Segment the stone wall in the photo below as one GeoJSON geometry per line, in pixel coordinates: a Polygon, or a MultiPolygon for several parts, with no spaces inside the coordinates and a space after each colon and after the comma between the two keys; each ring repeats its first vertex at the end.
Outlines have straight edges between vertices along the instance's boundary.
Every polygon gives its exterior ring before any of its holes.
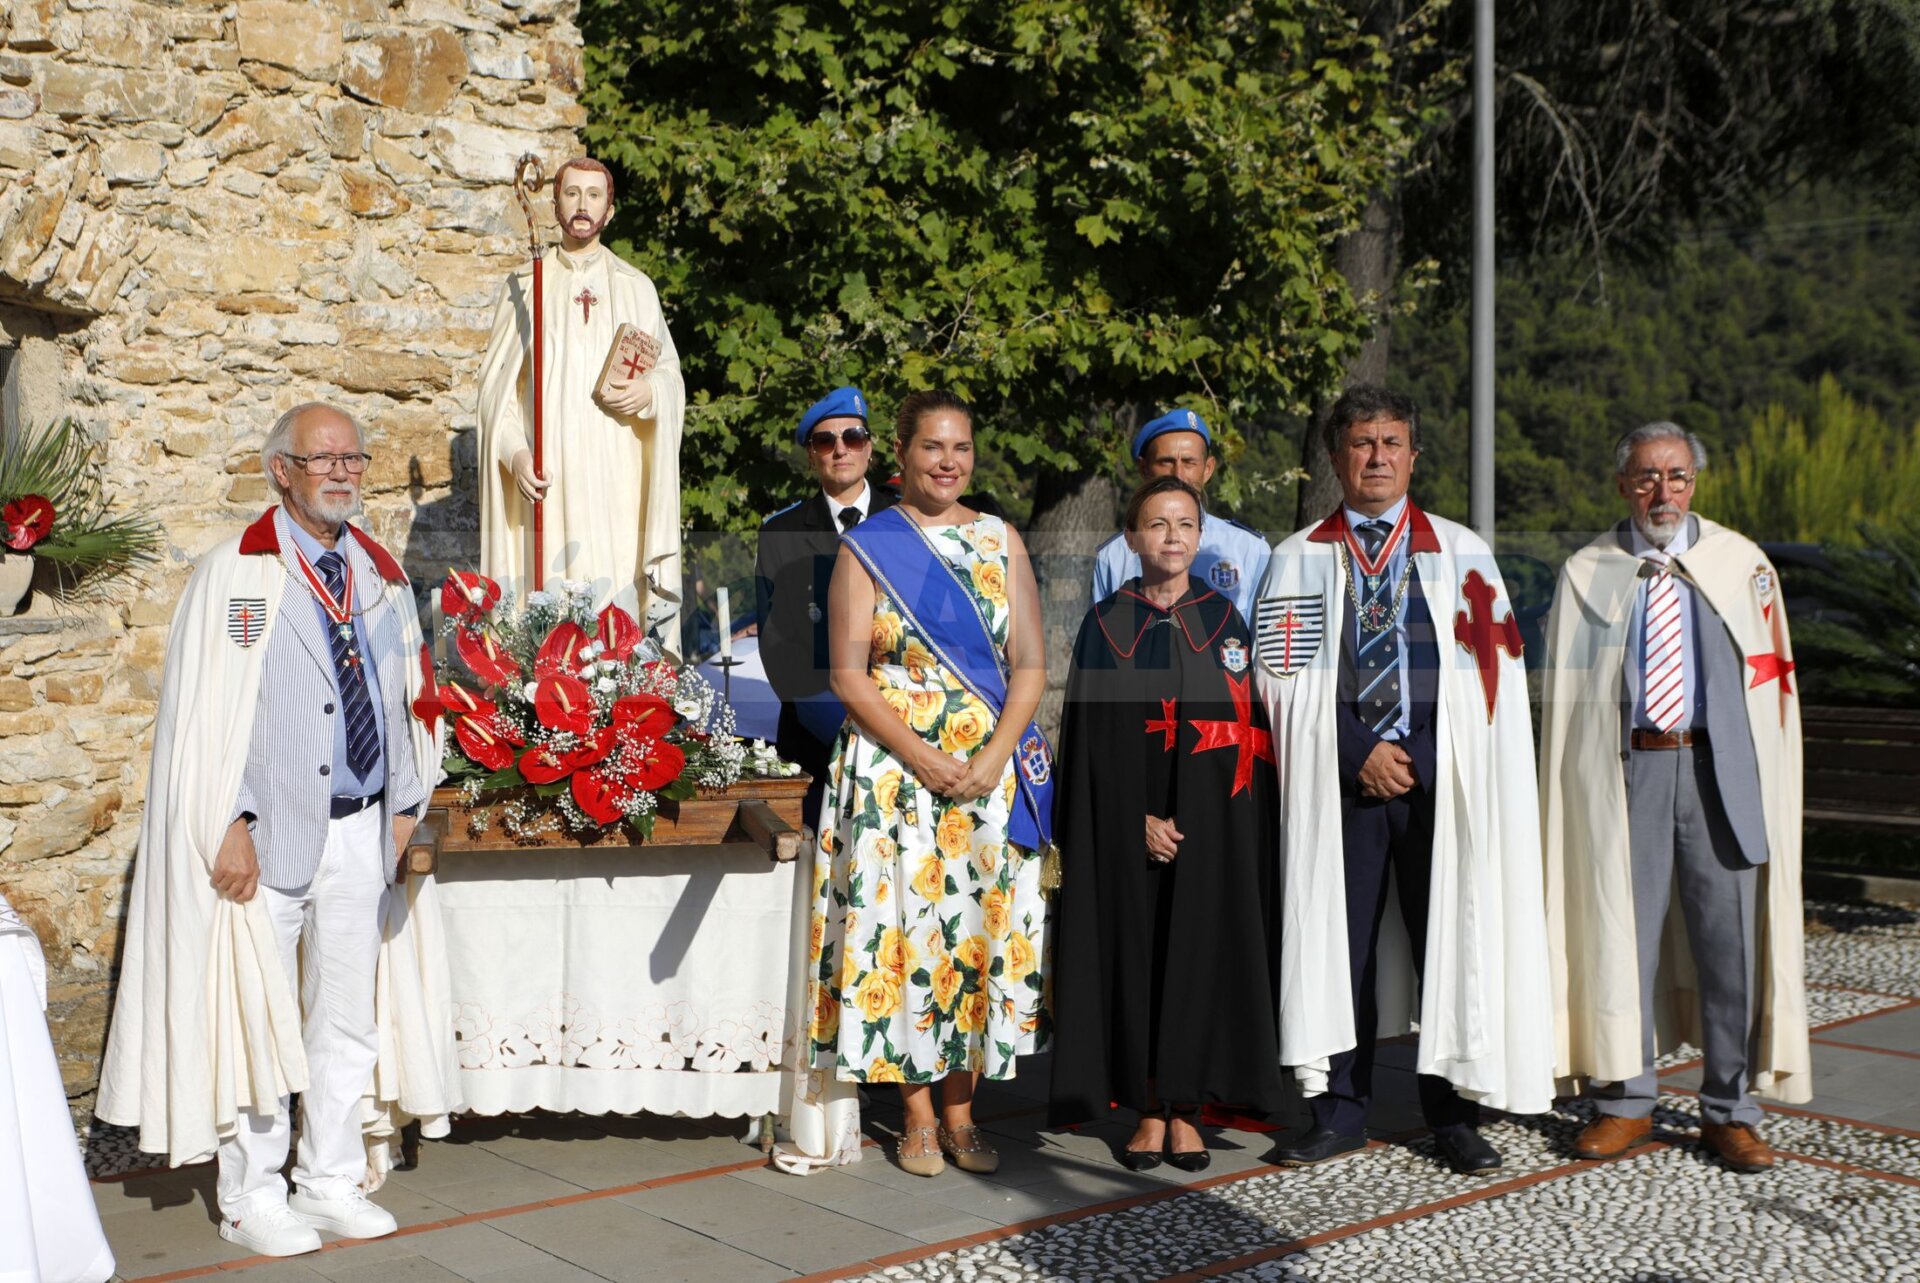
{"type": "Polygon", "coordinates": [[[525,227],[509,186],[514,158],[531,150],[553,165],[577,149],[583,59],[573,0],[165,0],[12,0],[0,10],[0,345],[10,349],[21,419],[73,415],[103,448],[112,492],[165,524],[166,564],[123,609],[60,615],[39,595],[25,615],[0,620],[0,886],[41,937],[52,968],[52,1022],[70,1093],[83,1107],[95,1082],[139,821],[168,616],[195,557],[254,518],[267,498],[257,450],[276,415],[304,399],[334,400],[369,424],[375,461],[366,478],[370,527],[424,580],[478,556],[472,480],[475,380],[499,279],[524,260],[525,227]]]}

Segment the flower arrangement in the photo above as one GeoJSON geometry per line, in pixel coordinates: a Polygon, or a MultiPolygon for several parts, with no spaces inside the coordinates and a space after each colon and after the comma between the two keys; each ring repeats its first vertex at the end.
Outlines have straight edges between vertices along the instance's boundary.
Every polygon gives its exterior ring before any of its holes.
{"type": "Polygon", "coordinates": [[[443,680],[434,670],[430,648],[421,650],[426,686],[414,712],[430,725],[443,714],[451,721],[444,766],[471,805],[489,794],[513,791],[502,812],[508,835],[525,838],[560,828],[585,837],[622,824],[645,841],[661,801],[687,800],[701,788],[727,787],[749,769],[765,774],[764,765],[734,734],[734,713],[696,672],[676,668],[628,612],[613,604],[594,614],[589,586],[565,581],[554,591],[531,591],[520,608],[490,578],[454,570],[440,588],[441,604],[462,674],[443,680]]]}
{"type": "Polygon", "coordinates": [[[57,598],[90,600],[104,597],[113,586],[159,560],[161,530],[151,518],[131,514],[109,515],[100,465],[91,444],[77,422],[67,418],[45,428],[19,433],[0,444],[0,553],[27,553],[53,569],[52,590],[57,598]]]}

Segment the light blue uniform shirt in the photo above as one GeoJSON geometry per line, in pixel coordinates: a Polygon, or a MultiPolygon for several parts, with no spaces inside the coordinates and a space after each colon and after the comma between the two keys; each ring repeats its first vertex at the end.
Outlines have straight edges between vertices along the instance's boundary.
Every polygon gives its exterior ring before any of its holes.
{"type": "MultiPolygon", "coordinates": [[[[1250,628],[1260,588],[1272,550],[1263,535],[1226,518],[1210,514],[1203,518],[1199,547],[1189,572],[1192,578],[1231,599],[1250,628]]],[[[1093,602],[1103,601],[1131,579],[1141,574],[1140,559],[1127,545],[1124,533],[1114,535],[1096,552],[1092,586],[1093,602]]]]}
{"type": "MultiPolygon", "coordinates": [[[[336,698],[333,717],[332,795],[336,797],[364,797],[384,788],[384,727],[380,725],[382,705],[376,666],[369,660],[362,665],[378,731],[379,750],[366,776],[356,776],[348,764],[345,706],[344,698],[336,698]]],[[[284,524],[301,553],[320,575],[319,558],[328,551],[310,534],[289,518],[284,524]]],[[[321,619],[324,635],[331,645],[335,624],[303,578],[297,578],[287,589],[306,596],[321,619]]],[[[372,655],[363,615],[357,614],[353,617],[357,648],[364,658],[372,655]]],[[[343,547],[347,536],[343,527],[335,548],[344,557],[343,547]]],[[[337,669],[333,671],[337,693],[339,678],[337,669]]],[[[356,580],[354,587],[356,592],[363,586],[356,580]]]]}
{"type": "MultiPolygon", "coordinates": [[[[1383,733],[1380,738],[1392,742],[1404,738],[1410,731],[1411,699],[1410,661],[1411,643],[1404,602],[1392,628],[1398,650],[1399,688],[1403,695],[1401,717],[1383,733]]],[[[1407,565],[1411,536],[1410,531],[1404,533],[1383,570],[1387,605],[1391,608],[1407,565]]],[[[1389,528],[1397,523],[1407,506],[1408,498],[1404,496],[1377,517],[1369,517],[1343,505],[1344,519],[1363,550],[1368,543],[1358,529],[1363,523],[1376,520],[1385,522],[1389,528]]],[[[1366,635],[1350,595],[1347,604],[1352,618],[1352,632],[1356,650],[1366,635]]],[[[1356,579],[1354,590],[1363,602],[1367,596],[1365,577],[1356,563],[1352,568],[1356,579]]],[[[1373,674],[1359,673],[1361,689],[1366,686],[1373,674]]]]}
{"type": "MultiPolygon", "coordinates": [[[[1699,677],[1695,635],[1698,605],[1694,591],[1682,575],[1675,574],[1672,579],[1679,597],[1682,664],[1682,694],[1680,712],[1672,730],[1688,730],[1705,724],[1704,693],[1699,677]]],[[[1648,714],[1644,689],[1646,662],[1645,618],[1654,580],[1639,579],[1629,628],[1625,672],[1633,711],[1632,728],[1658,730],[1648,714]]],[[[1643,559],[1656,554],[1666,557],[1681,555],[1690,547],[1694,520],[1690,515],[1664,550],[1659,549],[1635,527],[1629,524],[1632,554],[1643,559]]]]}

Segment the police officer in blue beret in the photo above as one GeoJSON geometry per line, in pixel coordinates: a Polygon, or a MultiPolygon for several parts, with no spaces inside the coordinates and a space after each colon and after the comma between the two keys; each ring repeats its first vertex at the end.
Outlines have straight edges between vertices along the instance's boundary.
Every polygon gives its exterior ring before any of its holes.
{"type": "MultiPolygon", "coordinates": [[[[1190,569],[1191,576],[1233,601],[1245,619],[1252,619],[1258,591],[1264,576],[1271,549],[1263,533],[1209,512],[1203,516],[1199,549],[1190,569]]],[[[1143,482],[1162,475],[1175,475],[1204,493],[1216,469],[1210,430],[1202,417],[1192,410],[1177,409],[1148,422],[1136,433],[1131,450],[1143,482]]],[[[1106,599],[1141,571],[1139,557],[1128,547],[1123,532],[1104,543],[1096,552],[1092,591],[1095,603],[1106,599]]]]}
{"type": "Polygon", "coordinates": [[[814,778],[805,802],[806,823],[816,826],[832,745],[845,713],[828,688],[830,666],[826,616],[828,591],[841,532],[894,503],[896,495],[867,481],[873,453],[866,398],[855,388],[844,385],[816,401],[799,420],[796,437],[819,484],[814,493],[768,517],[760,527],[756,559],[756,598],[761,657],[771,685],[782,701],[776,743],[783,758],[798,763],[814,778]]]}

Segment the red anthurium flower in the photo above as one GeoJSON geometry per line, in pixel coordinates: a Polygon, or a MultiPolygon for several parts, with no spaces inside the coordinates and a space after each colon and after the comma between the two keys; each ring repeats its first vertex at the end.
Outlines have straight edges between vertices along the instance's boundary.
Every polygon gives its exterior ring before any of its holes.
{"type": "Polygon", "coordinates": [[[570,677],[577,674],[586,659],[584,653],[589,644],[589,637],[579,625],[569,621],[555,627],[540,647],[534,658],[534,673],[537,679],[563,673],[570,677]]]}
{"type": "Polygon", "coordinates": [[[412,713],[432,734],[435,730],[439,719],[446,709],[436,681],[430,645],[422,644],[419,651],[419,661],[423,677],[422,690],[411,705],[412,713]]]}
{"type": "Polygon", "coordinates": [[[501,593],[499,586],[495,581],[476,573],[451,570],[441,588],[441,609],[446,616],[456,619],[488,613],[498,603],[501,593]]]}
{"type": "Polygon", "coordinates": [[[4,543],[16,551],[27,551],[48,534],[56,514],[52,503],[41,495],[28,494],[8,503],[0,510],[0,526],[4,527],[4,543]]]}
{"type": "Polygon", "coordinates": [[[612,707],[611,724],[619,729],[622,739],[630,743],[660,738],[673,728],[679,719],[669,703],[658,695],[643,693],[619,698],[612,707]]]}
{"type": "Polygon", "coordinates": [[[491,771],[499,771],[511,766],[514,760],[513,746],[479,719],[463,718],[457,720],[454,728],[456,741],[467,757],[491,771]]]}
{"type": "Polygon", "coordinates": [[[528,750],[521,757],[519,763],[520,774],[531,784],[539,785],[556,781],[570,774],[574,769],[564,758],[549,747],[540,746],[528,750]]]}
{"type": "Polygon", "coordinates": [[[495,703],[477,695],[456,682],[450,682],[439,688],[438,696],[449,713],[458,716],[488,716],[498,711],[495,703]]]}
{"type": "Polygon", "coordinates": [[[618,727],[609,726],[601,728],[585,739],[573,750],[565,755],[565,760],[569,768],[575,770],[595,765],[602,761],[611,753],[618,743],[618,727]]]}
{"type": "Polygon", "coordinates": [[[628,759],[630,769],[624,781],[631,788],[642,791],[654,791],[667,785],[679,777],[685,766],[685,755],[677,745],[660,740],[630,755],[628,759]]]}
{"type": "Polygon", "coordinates": [[[518,680],[520,675],[518,666],[512,657],[494,641],[490,634],[474,631],[464,626],[455,630],[455,647],[461,658],[475,675],[486,685],[495,686],[518,680]]]}
{"type": "Polygon", "coordinates": [[[593,706],[587,687],[576,677],[557,674],[541,678],[537,684],[534,703],[536,717],[542,725],[552,730],[569,732],[582,737],[590,735],[593,729],[593,706]]]}
{"type": "Polygon", "coordinates": [[[613,824],[621,819],[627,792],[620,782],[601,771],[583,769],[572,776],[570,788],[574,800],[584,814],[598,823],[604,825],[613,824]]]}
{"type": "Polygon", "coordinates": [[[597,640],[603,643],[605,658],[624,661],[629,658],[642,640],[643,633],[633,616],[618,606],[610,604],[600,614],[597,640]]]}

